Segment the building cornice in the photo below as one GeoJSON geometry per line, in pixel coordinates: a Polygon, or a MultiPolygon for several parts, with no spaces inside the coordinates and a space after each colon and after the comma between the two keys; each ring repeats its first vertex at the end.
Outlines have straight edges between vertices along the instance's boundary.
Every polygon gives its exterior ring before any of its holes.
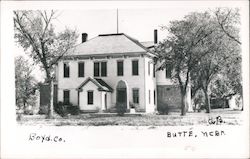
{"type": "Polygon", "coordinates": [[[145,56],[151,58],[157,57],[157,56],[149,52],[126,52],[124,53],[112,53],[96,54],[80,55],[64,55],[66,56],[62,57],[62,60],[70,60],[87,59],[104,59],[115,58],[119,58],[136,57],[145,56]]]}

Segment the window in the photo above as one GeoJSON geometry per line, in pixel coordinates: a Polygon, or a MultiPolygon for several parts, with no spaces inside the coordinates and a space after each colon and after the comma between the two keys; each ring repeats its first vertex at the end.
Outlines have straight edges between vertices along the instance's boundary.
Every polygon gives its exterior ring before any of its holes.
{"type": "Polygon", "coordinates": [[[149,89],[149,105],[151,102],[151,91],[149,89]]]}
{"type": "Polygon", "coordinates": [[[123,76],[123,61],[117,61],[117,76],[123,76]]]}
{"type": "Polygon", "coordinates": [[[139,75],[138,61],[139,60],[136,60],[132,61],[132,75],[139,75]]]}
{"type": "Polygon", "coordinates": [[[94,76],[99,76],[99,62],[95,62],[94,65],[94,76]]]}
{"type": "Polygon", "coordinates": [[[154,89],[154,106],[156,103],[156,91],[154,89]]]}
{"type": "Polygon", "coordinates": [[[149,61],[148,63],[148,74],[150,77],[150,65],[151,65],[149,61]]]}
{"type": "Polygon", "coordinates": [[[101,75],[102,77],[106,77],[107,75],[107,62],[101,62],[101,75]]]}
{"type": "Polygon", "coordinates": [[[67,77],[65,78],[69,77],[70,70],[69,65],[69,63],[64,63],[64,77],[67,77]]]}
{"type": "Polygon", "coordinates": [[[94,76],[97,77],[102,76],[103,77],[107,76],[107,62],[94,62],[94,76]]]}
{"type": "Polygon", "coordinates": [[[165,67],[166,73],[166,78],[171,78],[172,70],[172,65],[170,64],[166,64],[166,69],[165,67]]]}
{"type": "Polygon", "coordinates": [[[84,62],[79,62],[78,65],[78,77],[84,77],[84,62]]]}
{"type": "Polygon", "coordinates": [[[87,94],[87,100],[89,105],[92,105],[93,103],[93,91],[88,91],[87,94]]]}
{"type": "Polygon", "coordinates": [[[139,89],[135,89],[131,90],[134,92],[132,92],[133,96],[133,103],[138,104],[139,104],[139,89]]]}
{"type": "Polygon", "coordinates": [[[65,104],[69,104],[70,102],[70,91],[68,90],[64,90],[63,93],[63,103],[65,104]]]}
{"type": "Polygon", "coordinates": [[[153,77],[155,77],[155,70],[156,72],[155,68],[155,64],[153,62],[153,77]]]}

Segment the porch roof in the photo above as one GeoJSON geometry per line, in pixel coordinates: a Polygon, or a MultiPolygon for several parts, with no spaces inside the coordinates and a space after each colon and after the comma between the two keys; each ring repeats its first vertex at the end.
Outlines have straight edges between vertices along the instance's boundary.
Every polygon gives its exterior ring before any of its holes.
{"type": "Polygon", "coordinates": [[[80,84],[78,88],[77,86],[77,89],[78,91],[82,89],[87,83],[91,81],[93,83],[97,86],[99,91],[103,91],[112,92],[113,90],[106,82],[101,79],[88,77],[85,81],[80,84]]]}

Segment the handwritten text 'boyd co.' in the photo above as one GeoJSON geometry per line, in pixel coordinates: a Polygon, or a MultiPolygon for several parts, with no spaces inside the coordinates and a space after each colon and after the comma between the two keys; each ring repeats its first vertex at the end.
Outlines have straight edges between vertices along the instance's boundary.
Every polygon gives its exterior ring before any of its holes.
{"type": "Polygon", "coordinates": [[[31,133],[29,136],[29,141],[39,141],[43,143],[44,142],[54,142],[56,143],[65,142],[65,141],[62,137],[49,135],[39,135],[35,133],[31,133]]]}

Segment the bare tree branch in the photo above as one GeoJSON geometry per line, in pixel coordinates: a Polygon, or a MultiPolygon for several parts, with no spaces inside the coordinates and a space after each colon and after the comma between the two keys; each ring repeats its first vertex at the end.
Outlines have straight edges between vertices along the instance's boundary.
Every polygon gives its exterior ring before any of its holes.
{"type": "Polygon", "coordinates": [[[231,10],[231,9],[228,11],[224,19],[222,20],[220,20],[220,15],[219,15],[221,12],[220,8],[218,9],[214,12],[216,16],[217,21],[220,27],[225,34],[230,38],[236,42],[241,45],[242,43],[235,37],[228,32],[225,28],[225,23],[226,21],[229,17],[232,11],[231,10]]]}

